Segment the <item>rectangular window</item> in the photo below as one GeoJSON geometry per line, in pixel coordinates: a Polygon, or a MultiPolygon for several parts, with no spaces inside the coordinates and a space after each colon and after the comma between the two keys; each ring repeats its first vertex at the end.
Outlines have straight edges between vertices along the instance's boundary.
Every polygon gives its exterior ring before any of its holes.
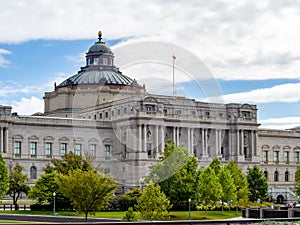
{"type": "Polygon", "coordinates": [[[120,115],[120,109],[117,110],[117,115],[120,115]]]}
{"type": "Polygon", "coordinates": [[[298,164],[300,163],[300,152],[295,152],[295,163],[298,164]]]}
{"type": "Polygon", "coordinates": [[[149,143],[147,143],[147,150],[148,158],[153,158],[152,145],[149,143]]]}
{"type": "Polygon", "coordinates": [[[61,156],[64,156],[67,152],[67,143],[60,143],[60,152],[61,156]]]}
{"type": "Polygon", "coordinates": [[[114,117],[114,111],[111,111],[111,116],[114,117]]]}
{"type": "Polygon", "coordinates": [[[31,158],[36,158],[37,152],[37,142],[30,142],[30,154],[31,158]]]}
{"type": "Polygon", "coordinates": [[[289,162],[289,152],[285,151],[284,154],[284,161],[287,165],[289,162]]]}
{"type": "Polygon", "coordinates": [[[274,151],[274,161],[275,163],[279,163],[279,151],[274,151]]]}
{"type": "Polygon", "coordinates": [[[124,114],[128,113],[127,112],[127,108],[124,108],[124,114]]]}
{"type": "Polygon", "coordinates": [[[45,145],[45,154],[47,158],[51,158],[52,156],[52,143],[48,142],[46,142],[45,145]]]}
{"type": "Polygon", "coordinates": [[[268,162],[268,151],[263,151],[263,162],[268,162]]]}
{"type": "Polygon", "coordinates": [[[181,110],[177,110],[176,109],[175,114],[180,115],[182,114],[182,111],[181,110]]]}
{"type": "Polygon", "coordinates": [[[102,119],[102,113],[99,114],[99,119],[102,119]]]}
{"type": "Polygon", "coordinates": [[[21,142],[19,141],[15,141],[14,144],[14,153],[15,157],[21,157],[21,142]]]}
{"type": "Polygon", "coordinates": [[[210,112],[205,112],[205,117],[208,118],[210,117],[210,112]]]}
{"type": "Polygon", "coordinates": [[[105,112],[105,118],[108,118],[108,112],[105,112]]]}
{"type": "Polygon", "coordinates": [[[96,144],[90,144],[89,148],[89,152],[91,156],[95,157],[96,148],[96,144]]]}
{"type": "Polygon", "coordinates": [[[109,145],[105,145],[104,154],[105,159],[110,159],[110,157],[111,151],[110,153],[111,149],[111,146],[109,145]]]}
{"type": "Polygon", "coordinates": [[[75,153],[74,154],[78,156],[81,156],[81,150],[82,152],[81,145],[82,144],[75,144],[75,153]]]}

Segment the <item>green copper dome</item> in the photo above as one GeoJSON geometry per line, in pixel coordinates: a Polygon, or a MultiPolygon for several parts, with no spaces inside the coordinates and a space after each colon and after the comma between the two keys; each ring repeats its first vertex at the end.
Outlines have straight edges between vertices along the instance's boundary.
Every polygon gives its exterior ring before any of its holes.
{"type": "Polygon", "coordinates": [[[123,75],[113,64],[114,57],[110,47],[105,44],[106,43],[101,41],[102,37],[102,33],[100,31],[98,34],[98,42],[96,42],[91,46],[86,54],[86,66],[81,68],[81,70],[76,74],[70,77],[57,86],[56,88],[59,88],[68,86],[88,84],[103,85],[121,85],[121,86],[133,84],[133,80],[127,76],[123,75]]]}

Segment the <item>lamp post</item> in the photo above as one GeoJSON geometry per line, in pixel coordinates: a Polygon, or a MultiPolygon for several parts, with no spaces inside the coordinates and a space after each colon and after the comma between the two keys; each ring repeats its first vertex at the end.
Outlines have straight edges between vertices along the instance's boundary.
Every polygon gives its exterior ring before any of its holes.
{"type": "Polygon", "coordinates": [[[53,216],[57,215],[56,214],[55,207],[56,209],[55,205],[55,202],[56,192],[53,192],[53,216]]]}
{"type": "Polygon", "coordinates": [[[144,178],[140,178],[139,180],[141,187],[142,192],[143,191],[144,183],[145,183],[145,179],[144,178]]]}
{"type": "Polygon", "coordinates": [[[189,209],[188,214],[188,220],[191,220],[190,210],[191,200],[189,197],[188,202],[188,211],[189,209]]]}

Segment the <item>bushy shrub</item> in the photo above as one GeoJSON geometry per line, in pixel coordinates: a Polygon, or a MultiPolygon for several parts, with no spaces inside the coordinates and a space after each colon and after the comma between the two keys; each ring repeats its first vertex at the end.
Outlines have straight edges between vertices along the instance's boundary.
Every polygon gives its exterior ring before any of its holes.
{"type": "Polygon", "coordinates": [[[119,210],[124,211],[130,208],[131,206],[134,210],[137,203],[138,198],[141,196],[142,192],[140,189],[135,188],[128,191],[123,194],[119,195],[116,200],[117,200],[119,208],[119,210]]]}
{"type": "Polygon", "coordinates": [[[137,221],[137,219],[134,212],[132,207],[129,207],[128,210],[125,215],[122,219],[122,221],[132,222],[137,221]]]}

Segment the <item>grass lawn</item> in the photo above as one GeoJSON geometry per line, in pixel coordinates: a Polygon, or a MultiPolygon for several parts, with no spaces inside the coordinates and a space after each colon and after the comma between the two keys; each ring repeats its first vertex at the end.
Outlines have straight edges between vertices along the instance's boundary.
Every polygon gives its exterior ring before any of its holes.
{"type": "MultiPolygon", "coordinates": [[[[191,219],[194,220],[205,220],[203,219],[212,220],[216,220],[227,219],[241,216],[241,212],[236,213],[236,211],[225,211],[224,214],[220,211],[209,211],[207,212],[207,216],[205,218],[205,212],[203,211],[191,211],[191,219]]],[[[94,215],[96,216],[90,215],[90,217],[109,218],[118,218],[122,219],[125,214],[125,211],[118,211],[116,212],[98,212],[94,215]]],[[[0,211],[0,213],[24,214],[39,215],[52,215],[52,211],[26,211],[21,210],[17,211],[0,211]]],[[[170,213],[170,220],[187,220],[188,218],[188,211],[174,211],[170,213]]],[[[75,212],[58,211],[57,214],[59,216],[77,216],[79,215],[75,212]]],[[[140,218],[139,214],[137,214],[137,217],[140,218]]]]}

